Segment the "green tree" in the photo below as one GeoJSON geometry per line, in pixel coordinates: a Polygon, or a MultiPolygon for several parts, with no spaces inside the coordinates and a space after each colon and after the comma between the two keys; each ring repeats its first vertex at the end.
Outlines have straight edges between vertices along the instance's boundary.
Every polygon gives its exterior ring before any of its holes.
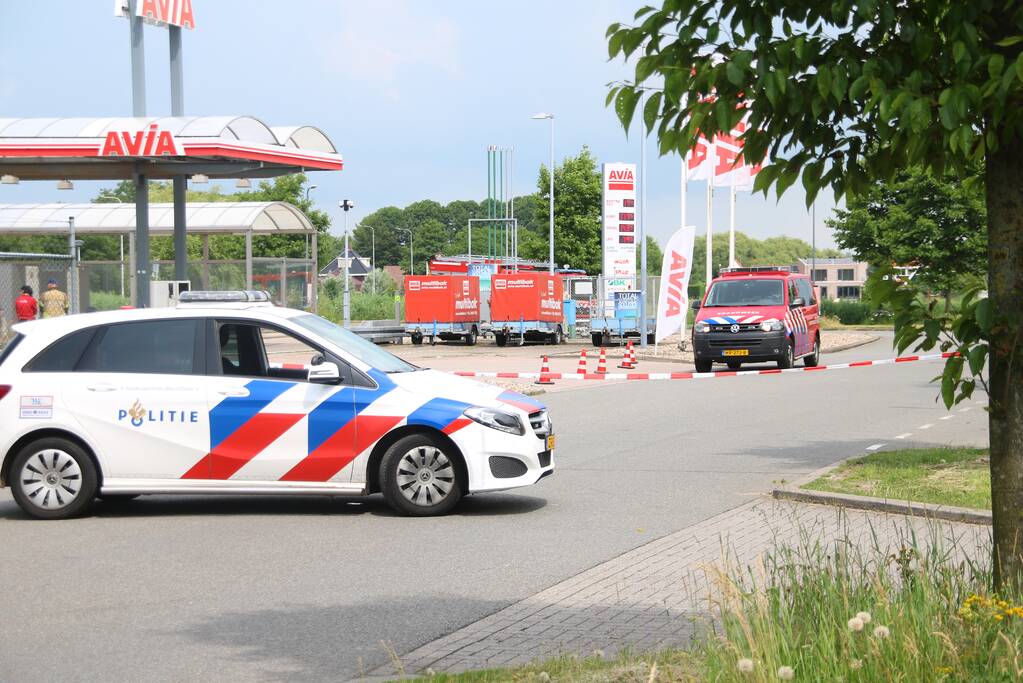
{"type": "Polygon", "coordinates": [[[985,275],[987,249],[985,227],[987,220],[982,186],[976,170],[964,181],[950,174],[937,177],[919,166],[897,173],[893,181],[876,180],[863,193],[849,198],[845,210],[838,209],[827,223],[833,230],[837,244],[876,266],[903,265],[915,262],[921,266],[916,278],[944,295],[947,301],[952,290],[960,286],[965,277],[976,277],[985,275]]]}
{"type": "MultiPolygon", "coordinates": [[[[554,251],[556,264],[560,266],[567,264],[571,267],[584,269],[589,273],[599,273],[601,269],[601,176],[595,159],[585,145],[577,156],[566,158],[554,171],[554,200],[555,228],[554,251]]],[[[541,165],[537,186],[539,190],[539,204],[536,210],[536,218],[541,225],[549,225],[549,168],[541,165]]]]}
{"type": "Polygon", "coordinates": [[[983,162],[986,182],[989,299],[972,292],[955,314],[939,316],[891,288],[890,299],[900,307],[896,322],[898,345],[960,350],[945,366],[941,393],[947,405],[970,394],[988,362],[995,588],[1023,589],[1023,361],[1023,171],[1023,4],[1017,0],[838,0],[828,3],[799,0],[664,0],[663,6],[639,9],[634,26],[615,24],[608,28],[610,57],[636,55],[634,82],[613,87],[607,97],[628,129],[644,90],[655,80],[664,88],[653,89],[641,115],[646,129],[656,128],[661,154],[692,149],[700,136],[730,132],[748,112],[750,126],[743,135],[745,159],[766,162],[755,182],[755,190],[782,192],[801,178],[809,205],[821,187],[830,185],[837,197],[864,193],[874,179],[891,181],[899,171],[917,164],[937,175],[950,171],[963,178],[972,164],[983,162]],[[964,366],[973,377],[963,380],[964,366]]]}

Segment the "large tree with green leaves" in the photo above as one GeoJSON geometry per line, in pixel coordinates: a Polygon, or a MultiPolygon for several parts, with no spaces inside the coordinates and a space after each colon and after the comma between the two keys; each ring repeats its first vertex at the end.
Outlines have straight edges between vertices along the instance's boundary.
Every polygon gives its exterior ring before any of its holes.
{"type": "Polygon", "coordinates": [[[964,179],[949,174],[938,176],[918,166],[897,173],[892,181],[877,179],[863,193],[848,197],[846,209],[836,209],[834,217],[827,221],[839,246],[849,250],[876,266],[918,264],[917,280],[949,299],[952,291],[987,272],[986,214],[983,183],[976,172],[964,179]]]}
{"type": "Polygon", "coordinates": [[[924,349],[941,343],[964,353],[946,365],[942,395],[949,404],[973,388],[969,381],[960,382],[965,357],[973,374],[981,374],[988,355],[995,586],[1016,589],[1023,587],[1023,168],[1023,6],[1019,0],[832,0],[664,0],[660,7],[641,7],[632,25],[616,24],[608,28],[609,55],[636,59],[634,81],[613,87],[608,97],[628,128],[644,89],[652,90],[641,117],[647,127],[656,129],[661,153],[686,152],[702,134],[728,133],[748,113],[750,126],[743,136],[746,160],[766,162],[755,182],[756,190],[782,192],[801,179],[810,203],[823,186],[830,186],[837,197],[862,194],[874,180],[892,180],[899,172],[918,165],[936,174],[951,172],[963,178],[972,164],[983,163],[986,182],[989,298],[970,296],[955,318],[930,318],[906,300],[899,346],[921,339],[924,349]]]}
{"type": "MultiPolygon", "coordinates": [[[[559,267],[567,264],[572,268],[581,268],[592,274],[601,273],[601,175],[595,158],[585,145],[578,155],[566,157],[554,172],[554,246],[555,262],[559,267]]],[[[536,210],[537,223],[548,226],[549,210],[550,168],[542,165],[537,182],[540,200],[536,210]]]]}

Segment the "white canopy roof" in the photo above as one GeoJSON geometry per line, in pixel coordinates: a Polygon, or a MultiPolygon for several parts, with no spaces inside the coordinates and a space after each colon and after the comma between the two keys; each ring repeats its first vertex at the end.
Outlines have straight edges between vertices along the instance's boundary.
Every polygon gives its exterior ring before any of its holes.
{"type": "MultiPolygon", "coordinates": [[[[0,204],[0,235],[68,234],[69,229],[68,217],[74,217],[76,234],[123,234],[135,231],[135,204],[109,203],[69,204],[52,203],[48,204],[0,204]]],[[[305,214],[295,206],[282,202],[211,202],[207,203],[187,203],[186,208],[187,232],[195,234],[292,233],[313,233],[316,229],[305,214]]],[[[150,235],[173,235],[173,204],[156,203],[149,206],[150,235]]]]}
{"type": "Polygon", "coordinates": [[[323,131],[313,126],[288,126],[272,128],[257,118],[249,116],[204,116],[200,117],[92,118],[0,118],[0,172],[26,179],[93,178],[103,179],[128,178],[137,171],[154,178],[203,173],[213,177],[269,177],[304,170],[342,170],[343,160],[336,147],[323,131]]]}

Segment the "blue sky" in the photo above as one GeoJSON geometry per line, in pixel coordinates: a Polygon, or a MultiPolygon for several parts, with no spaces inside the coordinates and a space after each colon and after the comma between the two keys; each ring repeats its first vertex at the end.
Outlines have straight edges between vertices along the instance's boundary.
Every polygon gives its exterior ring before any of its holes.
{"type": "MultiPolygon", "coordinates": [[[[442,202],[487,196],[486,151],[488,144],[515,148],[514,188],[518,194],[535,189],[538,166],[549,158],[548,122],[529,119],[534,112],[550,111],[556,114],[556,157],[577,153],[585,143],[599,160],[639,162],[639,137],[627,138],[612,111],[604,107],[607,82],[629,76],[629,67],[608,61],[604,33],[609,22],[629,19],[642,2],[621,0],[523,0],[503,4],[463,0],[290,0],[192,0],[199,29],[184,32],[186,115],[250,114],[272,125],[313,124],[325,130],[345,157],[345,171],[311,173],[316,203],[336,217],[340,198],[355,200],[352,222],[377,208],[429,198],[442,202]]],[[[0,2],[0,117],[81,116],[123,116],[131,113],[128,25],[113,16],[112,0],[49,0],[45,2],[0,2]]],[[[780,201],[740,193],[737,203],[737,228],[754,236],[790,235],[810,241],[811,223],[800,187],[792,187],[780,201]]],[[[652,137],[648,147],[647,230],[662,243],[679,225],[680,170],[677,156],[657,158],[652,137]]],[[[146,27],[148,114],[169,115],[166,30],[146,27]]],[[[0,186],[0,202],[88,201],[105,183],[77,182],[73,192],[57,192],[52,182],[0,186]]],[[[689,183],[688,223],[706,229],[705,183],[689,183]]],[[[833,246],[823,221],[834,206],[829,194],[817,201],[818,245],[833,246]]],[[[728,230],[727,190],[718,189],[714,209],[715,231],[728,230]]]]}

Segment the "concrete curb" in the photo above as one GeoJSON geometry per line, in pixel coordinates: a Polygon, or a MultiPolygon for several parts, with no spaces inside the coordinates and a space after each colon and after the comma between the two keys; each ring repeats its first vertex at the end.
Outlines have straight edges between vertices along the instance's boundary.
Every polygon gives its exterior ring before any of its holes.
{"type": "Polygon", "coordinates": [[[912,516],[982,525],[990,525],[992,521],[991,512],[973,509],[911,502],[900,502],[877,498],[815,491],[774,489],[771,494],[775,499],[836,506],[854,509],[912,516]]]}
{"type": "Polygon", "coordinates": [[[832,348],[826,350],[822,348],[820,353],[832,353],[839,352],[851,349],[871,343],[872,343],[880,339],[880,336],[872,336],[863,340],[842,345],[832,348]]]}

